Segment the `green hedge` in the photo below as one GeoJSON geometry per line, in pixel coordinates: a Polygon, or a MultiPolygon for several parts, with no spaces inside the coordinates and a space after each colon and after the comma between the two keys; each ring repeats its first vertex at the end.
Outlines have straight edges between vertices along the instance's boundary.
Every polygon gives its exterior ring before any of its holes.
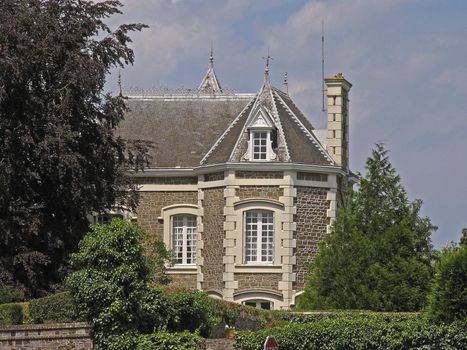
{"type": "Polygon", "coordinates": [[[235,346],[245,350],[262,350],[264,341],[267,335],[274,335],[278,341],[281,350],[301,350],[330,349],[334,350],[355,349],[379,349],[390,350],[421,349],[467,349],[467,322],[460,322],[447,325],[439,325],[431,324],[420,318],[415,317],[397,321],[375,317],[365,318],[361,317],[326,319],[304,323],[292,323],[284,326],[253,332],[244,332],[237,334],[235,346]]]}
{"type": "Polygon", "coordinates": [[[139,350],[190,350],[205,349],[204,339],[200,336],[196,334],[185,331],[178,333],[173,333],[161,332],[145,335],[139,337],[138,342],[136,349],[139,350]]]}
{"type": "Polygon", "coordinates": [[[83,321],[76,314],[71,297],[70,292],[62,292],[45,297],[31,300],[30,302],[29,309],[30,316],[33,323],[61,323],[83,321]]]}
{"type": "Polygon", "coordinates": [[[404,321],[412,319],[421,319],[422,317],[421,313],[415,312],[378,312],[359,310],[336,310],[332,311],[321,311],[302,313],[287,311],[271,311],[270,321],[273,323],[283,321],[295,323],[306,323],[325,320],[342,319],[371,319],[384,320],[388,322],[395,322],[404,321]]]}
{"type": "Polygon", "coordinates": [[[28,322],[29,318],[28,309],[28,303],[9,303],[0,305],[0,325],[12,325],[21,324],[25,322],[28,322]]]}

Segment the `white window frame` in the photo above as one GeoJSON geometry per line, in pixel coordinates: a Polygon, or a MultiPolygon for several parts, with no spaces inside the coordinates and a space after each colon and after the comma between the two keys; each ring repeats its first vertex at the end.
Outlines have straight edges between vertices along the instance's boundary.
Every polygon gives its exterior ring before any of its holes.
{"type": "Polygon", "coordinates": [[[252,150],[252,154],[251,159],[254,161],[266,161],[269,159],[268,154],[268,144],[270,140],[270,132],[265,130],[252,130],[251,133],[252,147],[251,145],[252,150]],[[258,145],[255,143],[258,142],[258,145]],[[264,151],[261,149],[264,148],[264,151]],[[264,158],[261,157],[264,156],[264,158]]]}
{"type": "MultiPolygon", "coordinates": [[[[244,249],[243,255],[245,264],[251,264],[255,265],[259,264],[270,265],[274,264],[275,256],[275,247],[276,225],[276,221],[275,212],[271,210],[259,209],[251,209],[243,212],[243,223],[244,249]],[[256,226],[257,226],[256,243],[256,260],[250,260],[249,257],[251,256],[248,252],[248,229],[247,216],[252,213],[256,213],[257,217],[256,226]],[[271,247],[267,247],[266,249],[270,254],[263,255],[263,238],[271,238],[268,234],[269,230],[267,228],[263,230],[263,226],[272,225],[272,234],[271,247]],[[265,213],[272,216],[272,223],[264,223],[262,219],[265,213]],[[270,257],[270,260],[263,261],[263,256],[270,257]]],[[[266,244],[270,244],[267,241],[266,244]]]]}
{"type": "Polygon", "coordinates": [[[271,134],[272,136],[271,128],[251,128],[249,138],[249,160],[253,162],[267,162],[276,159],[276,155],[272,148],[272,143],[271,134]],[[266,154],[264,159],[259,158],[255,158],[255,155],[258,154],[255,150],[255,140],[262,140],[262,138],[256,138],[255,135],[258,134],[266,134],[266,139],[265,145],[259,145],[259,147],[265,147],[265,152],[259,152],[259,154],[266,154]]]}
{"type": "MultiPolygon", "coordinates": [[[[176,215],[192,215],[196,217],[197,227],[197,240],[196,249],[197,259],[199,256],[199,242],[200,238],[199,233],[199,222],[198,218],[199,214],[199,209],[197,205],[191,204],[182,203],[166,206],[161,209],[161,216],[157,219],[163,221],[164,234],[163,235],[163,241],[168,249],[171,249],[172,245],[172,217],[176,215]]],[[[169,274],[174,273],[197,274],[197,264],[191,264],[187,265],[179,264],[174,264],[167,267],[169,274]]]]}
{"type": "Polygon", "coordinates": [[[173,253],[174,265],[180,266],[181,265],[196,265],[197,245],[198,238],[197,221],[197,216],[190,214],[178,214],[170,216],[171,222],[170,226],[171,232],[171,243],[170,247],[173,253]],[[179,221],[176,219],[181,219],[182,225],[176,227],[181,229],[181,245],[182,251],[181,262],[178,262],[179,259],[177,255],[179,252],[174,250],[178,247],[175,243],[175,227],[174,220],[179,221]],[[194,245],[192,239],[190,246],[188,237],[190,234],[194,235],[194,245]],[[192,247],[191,254],[191,261],[189,261],[188,252],[188,247],[192,247]],[[194,225],[189,225],[189,221],[192,219],[194,219],[194,225]],[[190,230],[194,230],[194,232],[189,232],[190,230]]]}

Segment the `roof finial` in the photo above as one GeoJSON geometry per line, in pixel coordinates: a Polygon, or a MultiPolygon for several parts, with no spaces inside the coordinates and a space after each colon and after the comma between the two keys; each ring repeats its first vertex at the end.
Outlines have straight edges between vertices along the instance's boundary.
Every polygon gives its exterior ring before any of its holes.
{"type": "Polygon", "coordinates": [[[122,88],[121,74],[121,70],[119,70],[118,77],[118,83],[119,93],[119,97],[123,97],[122,88]]]}
{"type": "Polygon", "coordinates": [[[273,59],[270,55],[269,50],[269,46],[268,48],[268,52],[267,57],[261,57],[266,60],[265,73],[265,82],[268,82],[269,84],[269,61],[273,59]]]}
{"type": "Polygon", "coordinates": [[[210,63],[210,66],[212,69],[214,60],[213,55],[213,42],[211,39],[211,44],[210,55],[209,59],[210,63]]]}
{"type": "Polygon", "coordinates": [[[285,72],[284,77],[284,83],[286,90],[287,96],[288,94],[288,76],[287,72],[285,72]]]}

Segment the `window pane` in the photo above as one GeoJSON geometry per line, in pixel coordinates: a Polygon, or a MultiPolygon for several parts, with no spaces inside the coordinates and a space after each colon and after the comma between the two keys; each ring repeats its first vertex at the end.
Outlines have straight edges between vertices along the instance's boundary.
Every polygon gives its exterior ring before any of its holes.
{"type": "Polygon", "coordinates": [[[196,260],[197,226],[197,221],[196,216],[190,215],[177,215],[172,217],[172,248],[174,255],[175,264],[194,264],[196,260]]]}
{"type": "Polygon", "coordinates": [[[273,257],[274,245],[273,247],[274,234],[273,213],[266,211],[248,211],[245,215],[245,262],[257,262],[268,263],[273,261],[273,257]]]}

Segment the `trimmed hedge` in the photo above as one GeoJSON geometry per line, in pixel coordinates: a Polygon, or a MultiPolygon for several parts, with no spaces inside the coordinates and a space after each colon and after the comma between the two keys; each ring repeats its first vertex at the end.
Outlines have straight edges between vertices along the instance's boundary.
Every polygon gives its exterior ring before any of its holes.
{"type": "Polygon", "coordinates": [[[15,325],[30,321],[29,320],[28,303],[9,303],[0,305],[0,325],[15,325]]]}
{"type": "Polygon", "coordinates": [[[83,319],[79,318],[76,313],[71,296],[69,292],[62,292],[45,297],[31,300],[29,307],[30,316],[33,323],[62,323],[82,321],[83,319]]]}
{"type": "Polygon", "coordinates": [[[403,320],[390,320],[375,316],[376,317],[344,318],[326,319],[304,323],[292,323],[284,326],[253,332],[245,332],[237,334],[235,346],[245,350],[262,350],[264,341],[267,335],[274,335],[278,341],[281,350],[300,350],[331,349],[335,350],[354,349],[379,349],[390,350],[421,349],[467,349],[467,322],[460,322],[447,325],[433,325],[420,318],[414,317],[403,320]]]}
{"type": "Polygon", "coordinates": [[[136,350],[195,350],[199,349],[200,350],[205,349],[205,342],[203,338],[197,334],[186,331],[179,333],[175,333],[159,332],[147,335],[140,336],[137,345],[136,350]]]}

